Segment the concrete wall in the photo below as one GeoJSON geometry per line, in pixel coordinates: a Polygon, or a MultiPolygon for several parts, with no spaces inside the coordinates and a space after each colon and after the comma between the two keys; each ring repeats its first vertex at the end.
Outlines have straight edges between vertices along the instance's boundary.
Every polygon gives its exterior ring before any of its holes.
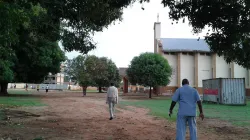
{"type": "Polygon", "coordinates": [[[202,87],[202,80],[207,79],[211,79],[212,77],[212,56],[207,54],[200,54],[199,52],[198,57],[198,87],[202,87]]]}
{"type": "Polygon", "coordinates": [[[246,87],[249,87],[249,71],[241,66],[237,65],[239,64],[234,64],[234,71],[233,72],[234,78],[245,78],[245,81],[246,87]]]}
{"type": "Polygon", "coordinates": [[[169,64],[172,68],[173,70],[171,80],[168,86],[177,86],[177,80],[178,76],[177,78],[178,73],[177,66],[178,65],[177,58],[177,54],[173,54],[169,53],[170,54],[164,54],[164,58],[165,58],[167,59],[169,64]]]}
{"type": "MultiPolygon", "coordinates": [[[[160,93],[174,92],[181,84],[182,79],[187,78],[190,82],[190,86],[196,87],[196,88],[201,95],[203,91],[202,88],[202,80],[206,79],[217,78],[245,78],[246,88],[249,88],[250,88],[250,75],[250,71],[245,69],[242,67],[236,64],[227,64],[223,57],[219,57],[219,56],[206,53],[207,54],[201,53],[196,54],[194,53],[166,53],[162,56],[168,60],[169,64],[173,69],[173,72],[170,83],[168,86],[160,88],[160,93]]],[[[250,96],[250,89],[249,90],[247,89],[247,95],[250,96]]]]}
{"type": "MultiPolygon", "coordinates": [[[[190,86],[194,86],[195,82],[195,63],[194,54],[192,53],[182,53],[180,57],[180,80],[181,80],[185,78],[189,80],[189,82],[190,86]]],[[[178,86],[181,86],[181,82],[180,85],[178,86]]]]}
{"type": "Polygon", "coordinates": [[[154,25],[154,53],[158,53],[159,52],[158,49],[159,49],[157,40],[161,38],[161,23],[159,22],[155,22],[154,25]]]}
{"type": "Polygon", "coordinates": [[[231,76],[230,71],[232,71],[232,69],[230,70],[230,64],[227,64],[223,57],[216,56],[216,65],[215,63],[216,67],[215,71],[216,73],[216,78],[231,78],[231,76]]]}

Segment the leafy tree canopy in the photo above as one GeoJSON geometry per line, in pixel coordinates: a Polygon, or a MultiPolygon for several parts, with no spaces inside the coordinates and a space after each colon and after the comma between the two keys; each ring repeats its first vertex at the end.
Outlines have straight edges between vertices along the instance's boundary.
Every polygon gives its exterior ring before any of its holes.
{"type": "Polygon", "coordinates": [[[114,86],[119,86],[121,79],[119,75],[119,71],[117,67],[113,61],[112,60],[105,57],[100,57],[98,61],[96,62],[95,67],[96,68],[95,70],[94,79],[98,87],[107,87],[111,84],[109,83],[112,82],[116,85],[114,86]]]}
{"type": "Polygon", "coordinates": [[[103,1],[95,0],[20,0],[0,0],[0,16],[5,18],[0,18],[0,75],[1,93],[3,92],[7,93],[7,83],[12,81],[19,82],[41,82],[44,76],[50,72],[54,73],[59,72],[60,64],[65,58],[64,54],[59,47],[57,42],[61,39],[65,51],[79,51],[86,54],[86,53],[95,48],[95,44],[92,40],[93,32],[100,31],[116,20],[121,19],[122,9],[132,3],[132,1],[105,0],[103,1]]]}
{"type": "Polygon", "coordinates": [[[85,56],[80,55],[75,58],[71,60],[67,60],[65,71],[66,75],[70,77],[72,81],[73,80],[76,80],[82,87],[95,86],[99,87],[101,93],[101,87],[107,87],[110,85],[110,81],[115,83],[115,85],[119,86],[121,80],[119,75],[119,71],[114,62],[111,60],[105,57],[97,57],[93,55],[89,55],[85,56]]]}
{"type": "Polygon", "coordinates": [[[160,55],[159,54],[149,53],[144,53],[139,56],[137,56],[133,58],[129,67],[127,70],[127,74],[129,81],[133,84],[137,84],[142,85],[148,87],[162,86],[166,86],[170,81],[170,78],[172,74],[172,70],[167,60],[160,55]]]}
{"type": "Polygon", "coordinates": [[[95,44],[92,39],[92,36],[95,31],[101,31],[117,19],[121,20],[122,18],[123,8],[131,4],[133,0],[126,1],[110,0],[48,0],[40,0],[36,2],[41,4],[47,10],[49,17],[53,19],[53,22],[57,22],[57,23],[62,25],[61,32],[61,36],[62,44],[66,51],[79,51],[82,53],[87,54],[91,50],[95,48],[95,44]]]}
{"type": "MultiPolygon", "coordinates": [[[[220,57],[222,54],[227,62],[235,62],[240,65],[246,68],[250,68],[250,37],[249,39],[250,31],[250,0],[187,0],[162,0],[162,4],[166,7],[170,7],[169,17],[177,23],[180,22],[185,22],[185,19],[187,19],[189,23],[193,28],[193,33],[200,33],[206,27],[210,27],[211,31],[209,30],[207,35],[205,38],[206,42],[209,44],[211,51],[217,53],[220,57]]],[[[151,0],[139,0],[142,2],[148,2],[151,0]]]]}

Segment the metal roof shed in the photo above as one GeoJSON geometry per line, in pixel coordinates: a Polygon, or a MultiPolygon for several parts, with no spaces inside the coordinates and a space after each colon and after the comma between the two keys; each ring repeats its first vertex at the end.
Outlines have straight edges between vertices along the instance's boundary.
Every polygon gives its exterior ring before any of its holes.
{"type": "Polygon", "coordinates": [[[203,88],[203,101],[206,102],[211,102],[220,104],[233,105],[246,105],[246,93],[245,82],[245,78],[217,78],[213,79],[202,80],[203,88]]]}

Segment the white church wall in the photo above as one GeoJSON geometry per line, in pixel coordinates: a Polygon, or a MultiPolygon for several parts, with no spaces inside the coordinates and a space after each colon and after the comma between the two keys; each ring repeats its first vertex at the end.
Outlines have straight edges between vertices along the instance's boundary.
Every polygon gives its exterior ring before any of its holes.
{"type": "Polygon", "coordinates": [[[180,68],[181,67],[180,71],[181,77],[181,82],[182,80],[182,79],[187,78],[189,81],[190,86],[194,86],[195,82],[195,61],[194,54],[186,53],[188,54],[182,53],[180,57],[180,66],[181,64],[180,68]]]}
{"type": "Polygon", "coordinates": [[[237,64],[234,64],[234,78],[245,78],[245,83],[247,88],[249,85],[249,71],[241,66],[237,64]]]}
{"type": "Polygon", "coordinates": [[[178,59],[176,52],[175,54],[164,54],[164,58],[167,60],[168,60],[169,65],[171,66],[173,70],[172,73],[171,80],[168,86],[177,86],[177,77],[178,79],[177,72],[178,69],[177,68],[178,63],[177,59],[178,59]]]}
{"type": "Polygon", "coordinates": [[[227,64],[223,57],[216,56],[216,78],[231,78],[231,73],[230,64],[227,64]]]}
{"type": "Polygon", "coordinates": [[[212,56],[203,54],[201,55],[200,53],[198,56],[198,87],[202,87],[202,80],[209,79],[213,78],[212,77],[212,56]]]}

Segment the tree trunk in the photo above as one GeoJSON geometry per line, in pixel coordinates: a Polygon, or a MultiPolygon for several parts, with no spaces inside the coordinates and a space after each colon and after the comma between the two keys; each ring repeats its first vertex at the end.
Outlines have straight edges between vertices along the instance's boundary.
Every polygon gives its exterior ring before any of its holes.
{"type": "Polygon", "coordinates": [[[82,86],[84,87],[82,87],[83,92],[83,96],[86,96],[87,87],[82,86]]]}
{"type": "Polygon", "coordinates": [[[2,83],[0,84],[1,86],[0,95],[4,96],[8,95],[7,89],[8,87],[8,83],[2,83]]]}
{"type": "Polygon", "coordinates": [[[151,91],[151,85],[150,88],[149,98],[152,98],[151,91]]]}
{"type": "Polygon", "coordinates": [[[102,93],[102,87],[99,87],[99,93],[102,93]]]}

